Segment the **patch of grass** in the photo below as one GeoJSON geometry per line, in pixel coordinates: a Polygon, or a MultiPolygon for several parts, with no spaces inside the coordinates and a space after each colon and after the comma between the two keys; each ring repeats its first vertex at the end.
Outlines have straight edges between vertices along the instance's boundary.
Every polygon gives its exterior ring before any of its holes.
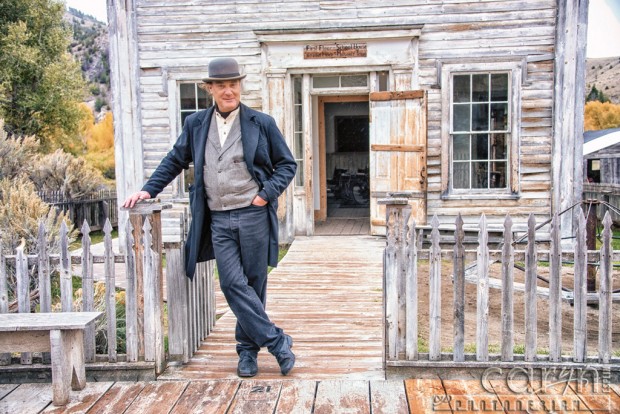
{"type": "MultiPolygon", "coordinates": [[[[101,243],[105,240],[104,239],[105,235],[103,231],[94,231],[90,233],[91,245],[101,243]]],[[[70,244],[69,249],[71,251],[76,250],[82,247],[82,236],[83,235],[79,234],[75,241],[70,244]]],[[[113,229],[111,235],[113,239],[118,237],[118,229],[113,229]]]]}

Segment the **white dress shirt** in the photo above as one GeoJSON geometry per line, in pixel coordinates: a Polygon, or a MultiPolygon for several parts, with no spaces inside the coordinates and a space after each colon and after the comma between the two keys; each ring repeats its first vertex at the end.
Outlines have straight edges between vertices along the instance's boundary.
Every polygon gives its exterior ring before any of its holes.
{"type": "Polygon", "coordinates": [[[216,115],[217,125],[220,142],[220,146],[223,148],[225,141],[229,134],[231,127],[237,116],[240,108],[234,110],[229,114],[227,118],[224,118],[216,109],[216,115]]]}

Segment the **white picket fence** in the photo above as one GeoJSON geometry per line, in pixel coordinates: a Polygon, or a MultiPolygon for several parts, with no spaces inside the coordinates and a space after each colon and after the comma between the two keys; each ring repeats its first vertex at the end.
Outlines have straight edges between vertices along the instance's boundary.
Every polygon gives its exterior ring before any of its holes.
{"type": "Polygon", "coordinates": [[[581,208],[574,209],[578,224],[573,251],[563,251],[557,214],[550,222],[550,239],[543,244],[546,249],[539,248],[536,238],[536,222],[533,215],[529,216],[526,248],[518,251],[519,245],[513,241],[513,221],[508,215],[504,223],[504,239],[500,250],[489,250],[489,234],[486,217],[482,214],[479,224],[477,250],[466,250],[464,244],[464,229],[461,215],[457,217],[454,228],[453,249],[440,248],[439,221],[436,216],[432,218],[430,236],[427,227],[416,229],[416,224],[411,218],[411,209],[406,199],[387,199],[382,202],[387,205],[387,242],[384,259],[385,367],[430,367],[446,361],[450,367],[481,366],[497,366],[515,361],[530,362],[540,364],[574,364],[595,363],[610,366],[620,362],[612,347],[612,305],[620,299],[617,293],[612,294],[612,262],[620,261],[620,252],[612,250],[612,219],[607,213],[603,221],[602,246],[598,251],[586,250],[586,222],[581,208]],[[489,287],[501,289],[501,352],[489,354],[489,287]],[[523,291],[525,304],[525,325],[524,354],[515,354],[515,338],[514,301],[517,290],[523,291]],[[599,314],[597,356],[587,355],[587,316],[588,302],[597,302],[599,314]],[[562,351],[562,304],[563,300],[573,304],[574,317],[572,355],[562,351]],[[446,295],[453,295],[453,343],[442,342],[442,305],[446,299],[446,295]],[[476,326],[467,326],[465,316],[465,287],[468,282],[477,284],[477,294],[475,302],[476,326]],[[429,321],[421,321],[419,317],[419,287],[422,282],[429,285],[429,321]],[[574,281],[571,294],[562,290],[562,262],[574,263],[574,281]],[[595,293],[586,292],[587,265],[597,265],[599,285],[595,293]],[[548,262],[549,288],[536,287],[540,262],[548,262]],[[442,260],[453,262],[452,285],[442,284],[442,260]],[[475,354],[465,354],[465,330],[475,330],[475,354]],[[515,261],[525,263],[525,284],[517,284],[514,280],[515,261]],[[537,300],[549,300],[549,315],[542,315],[537,313],[537,300]],[[489,269],[493,263],[501,263],[501,280],[490,278],[489,269]],[[548,334],[548,354],[540,352],[537,339],[548,334]],[[548,322],[548,333],[539,331],[538,323],[542,318],[548,322]],[[429,335],[423,339],[420,334],[420,323],[427,323],[429,335]],[[428,352],[419,352],[419,339],[428,343],[428,352]],[[428,274],[420,272],[420,263],[428,260],[428,274]],[[442,354],[442,347],[452,350],[442,354]]]}
{"type": "MultiPolygon", "coordinates": [[[[91,250],[90,227],[85,221],[82,227],[81,255],[74,255],[69,251],[68,229],[63,223],[59,234],[60,254],[49,254],[47,247],[47,231],[42,223],[39,228],[38,245],[42,247],[36,252],[25,252],[23,247],[18,247],[13,255],[0,255],[0,313],[8,313],[11,308],[8,295],[7,265],[15,267],[17,308],[10,311],[32,312],[31,300],[38,299],[40,312],[52,312],[51,273],[54,268],[60,273],[61,312],[94,311],[94,298],[95,282],[93,264],[104,264],[105,308],[107,323],[105,335],[107,339],[107,355],[96,355],[95,326],[85,330],[85,359],[87,363],[103,363],[118,364],[121,370],[123,363],[140,362],[153,364],[157,374],[162,373],[169,360],[180,360],[187,362],[210,332],[215,323],[215,300],[212,262],[199,264],[192,282],[184,274],[183,243],[162,243],[161,226],[161,210],[168,206],[156,203],[146,203],[131,210],[126,229],[126,254],[112,251],[112,227],[108,219],[104,227],[104,254],[95,256],[91,250]],[[126,280],[125,297],[125,325],[126,355],[117,355],[117,334],[118,322],[116,318],[116,274],[115,267],[116,263],[124,263],[126,280]],[[74,266],[81,266],[82,309],[74,309],[74,296],[72,280],[74,266]],[[167,305],[168,331],[164,328],[163,276],[162,257],[165,251],[165,273],[168,298],[175,297],[167,305]],[[38,291],[30,292],[31,277],[38,278],[38,291]],[[164,353],[164,338],[167,334],[169,351],[164,353]]],[[[0,354],[0,365],[11,365],[11,354],[0,354]]],[[[21,364],[32,364],[32,355],[21,353],[21,364]]],[[[42,354],[42,363],[50,363],[49,355],[42,354]]]]}

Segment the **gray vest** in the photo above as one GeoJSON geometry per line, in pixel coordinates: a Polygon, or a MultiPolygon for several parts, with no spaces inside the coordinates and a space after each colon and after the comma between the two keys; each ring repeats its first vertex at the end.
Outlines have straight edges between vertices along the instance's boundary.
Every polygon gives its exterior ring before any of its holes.
{"type": "Polygon", "coordinates": [[[249,206],[259,190],[258,184],[254,180],[250,174],[244,159],[243,148],[241,137],[240,116],[238,115],[233,123],[229,134],[224,143],[223,148],[220,144],[215,110],[210,125],[205,152],[204,181],[209,209],[216,211],[230,210],[249,206]]]}

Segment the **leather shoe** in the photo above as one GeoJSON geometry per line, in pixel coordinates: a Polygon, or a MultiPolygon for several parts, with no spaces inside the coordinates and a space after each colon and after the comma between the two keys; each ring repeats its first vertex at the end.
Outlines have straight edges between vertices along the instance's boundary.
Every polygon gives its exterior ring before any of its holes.
{"type": "Polygon", "coordinates": [[[252,377],[256,375],[258,371],[257,360],[257,356],[246,352],[245,352],[240,355],[237,370],[237,375],[240,377],[252,377]]]}
{"type": "Polygon", "coordinates": [[[282,375],[286,375],[293,369],[295,362],[295,356],[291,350],[293,343],[292,338],[288,335],[284,334],[284,339],[283,343],[278,351],[274,354],[279,365],[282,375]]]}

